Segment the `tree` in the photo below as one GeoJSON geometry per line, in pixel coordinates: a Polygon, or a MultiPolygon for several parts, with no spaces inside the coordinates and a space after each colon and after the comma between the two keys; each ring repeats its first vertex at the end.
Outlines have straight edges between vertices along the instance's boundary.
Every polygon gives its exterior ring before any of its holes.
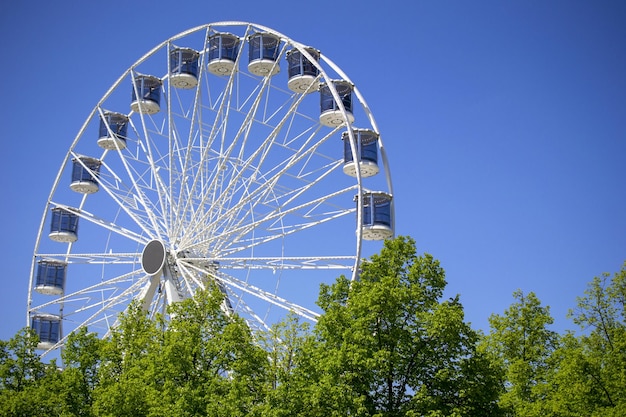
{"type": "Polygon", "coordinates": [[[46,366],[41,360],[36,350],[38,339],[36,334],[32,329],[24,328],[8,341],[0,341],[0,389],[5,390],[9,390],[14,392],[23,390],[29,385],[35,382],[45,374],[46,366]]]}
{"type": "Polygon", "coordinates": [[[242,319],[222,312],[223,295],[217,286],[210,285],[208,291],[198,291],[194,297],[172,305],[168,310],[170,319],[167,325],[160,319],[150,319],[138,305],[133,305],[127,314],[122,316],[119,326],[103,344],[93,403],[94,414],[98,416],[205,416],[246,416],[258,414],[257,408],[263,399],[264,373],[267,362],[266,353],[254,343],[250,330],[242,319]]]}
{"type": "Polygon", "coordinates": [[[493,361],[492,351],[478,347],[480,336],[465,320],[459,296],[444,300],[445,274],[438,261],[428,254],[416,256],[414,241],[406,236],[386,241],[381,253],[363,261],[359,279],[355,281],[340,276],[332,285],[322,285],[318,302],[323,312],[313,330],[292,315],[266,333],[254,334],[241,318],[224,309],[224,295],[217,285],[209,283],[207,291],[198,291],[194,297],[167,307],[168,321],[161,316],[149,317],[139,304],[132,304],[105,340],[83,328],[67,339],[62,357],[66,368],[59,370],[55,364],[43,365],[35,351],[37,336],[26,331],[10,341],[0,343],[0,415],[17,416],[45,415],[74,416],[249,416],[270,417],[303,416],[501,416],[497,398],[502,391],[503,369],[493,361]]]}
{"type": "Polygon", "coordinates": [[[560,410],[563,415],[622,416],[626,414],[626,262],[620,271],[611,276],[607,272],[593,279],[586,290],[584,296],[578,298],[577,308],[569,313],[573,320],[584,331],[578,338],[570,333],[564,338],[564,342],[558,353],[558,369],[554,378],[554,384],[557,388],[554,398],[554,408],[560,410]]]}
{"type": "Polygon", "coordinates": [[[258,409],[264,398],[265,372],[267,365],[267,353],[253,341],[250,329],[239,316],[227,314],[222,310],[223,294],[216,285],[211,285],[208,291],[201,291],[193,298],[173,305],[170,310],[171,320],[166,331],[162,351],[155,360],[157,367],[154,374],[162,383],[159,400],[172,408],[161,414],[165,416],[178,415],[249,416],[258,415],[258,409]]]}
{"type": "Polygon", "coordinates": [[[54,360],[48,364],[43,363],[36,349],[39,340],[35,332],[31,329],[26,328],[21,330],[12,338],[8,341],[0,341],[0,415],[9,417],[20,416],[59,415],[62,408],[62,404],[57,394],[61,391],[60,377],[54,360]]]}
{"type": "Polygon", "coordinates": [[[64,369],[60,376],[62,387],[59,393],[60,399],[64,405],[64,410],[68,415],[77,416],[92,416],[93,394],[99,382],[99,369],[102,362],[102,347],[104,342],[94,333],[90,333],[84,327],[71,334],[65,344],[62,354],[64,369]]]}
{"type": "Polygon", "coordinates": [[[520,290],[516,290],[513,295],[516,300],[502,315],[493,314],[489,319],[491,332],[484,340],[484,347],[500,365],[504,373],[506,390],[501,397],[500,403],[511,415],[522,416],[545,416],[550,386],[548,381],[552,367],[550,363],[550,357],[558,345],[558,334],[547,327],[553,323],[548,306],[544,307],[534,293],[525,294],[520,290]]]}
{"type": "Polygon", "coordinates": [[[314,360],[316,341],[310,331],[309,323],[301,322],[297,316],[290,314],[282,321],[273,326],[261,339],[264,350],[267,352],[269,360],[267,371],[267,382],[266,393],[262,415],[268,417],[288,417],[296,415],[301,416],[311,415],[309,399],[313,380],[311,376],[316,374],[315,370],[317,365],[314,360]]]}
{"type": "Polygon", "coordinates": [[[498,414],[497,404],[498,386],[488,360],[475,349],[479,337],[464,320],[463,309],[458,297],[441,302],[446,283],[444,272],[439,263],[429,255],[419,256],[415,255],[415,243],[411,238],[399,237],[386,241],[380,253],[363,262],[359,280],[352,282],[342,276],[332,285],[322,287],[318,304],[324,311],[315,329],[319,342],[314,356],[319,368],[314,376],[317,387],[311,394],[313,415],[328,415],[433,416],[440,415],[486,416],[498,414]]]}
{"type": "MultiPolygon", "coordinates": [[[[159,381],[155,379],[153,374],[154,360],[158,355],[160,343],[162,339],[162,332],[158,325],[159,321],[150,319],[138,303],[131,303],[126,313],[120,315],[118,327],[112,332],[110,337],[103,340],[99,346],[96,382],[92,392],[93,400],[92,411],[95,416],[149,416],[154,401],[159,395],[159,381]]],[[[78,369],[89,372],[90,366],[79,366],[78,369]]],[[[88,375],[83,375],[84,379],[88,381],[88,375]]],[[[84,347],[89,344],[78,344],[84,347]]]]}

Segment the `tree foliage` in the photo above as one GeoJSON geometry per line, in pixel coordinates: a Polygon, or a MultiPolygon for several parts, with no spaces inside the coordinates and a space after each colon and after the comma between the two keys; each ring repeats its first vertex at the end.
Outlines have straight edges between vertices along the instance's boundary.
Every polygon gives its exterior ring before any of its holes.
{"type": "Polygon", "coordinates": [[[626,361],[626,264],[612,276],[607,273],[593,279],[584,294],[577,299],[577,306],[569,315],[582,331],[578,334],[572,331],[559,335],[549,329],[553,321],[548,308],[541,305],[534,293],[525,294],[520,291],[513,293],[516,300],[503,315],[493,315],[490,319],[491,333],[483,339],[482,346],[499,365],[503,372],[506,389],[500,398],[500,404],[510,416],[626,416],[626,361]]]}
{"type": "Polygon", "coordinates": [[[607,272],[593,279],[582,297],[578,298],[577,307],[569,313],[574,322],[580,326],[583,332],[579,338],[570,333],[565,337],[558,354],[558,367],[555,373],[555,384],[557,388],[553,399],[554,407],[565,415],[622,416],[626,414],[626,262],[620,271],[611,276],[607,272]]]}
{"type": "Polygon", "coordinates": [[[223,310],[224,296],[216,284],[168,308],[168,319],[148,317],[138,304],[132,304],[105,340],[83,328],[69,336],[61,356],[63,366],[42,362],[36,350],[37,335],[25,328],[8,341],[0,341],[0,416],[148,416],[257,416],[261,417],[314,416],[554,416],[626,416],[626,263],[619,273],[594,278],[570,315],[582,332],[559,335],[550,329],[553,320],[548,306],[543,306],[535,294],[516,291],[510,308],[489,318],[491,332],[484,336],[466,323],[460,297],[444,298],[446,283],[444,269],[430,254],[416,255],[415,242],[406,236],[387,241],[380,253],[363,262],[359,280],[353,281],[341,276],[332,285],[322,285],[318,301],[323,313],[314,327],[292,314],[266,332],[252,334],[244,320],[223,310]]]}
{"type": "Polygon", "coordinates": [[[265,352],[253,341],[249,328],[239,317],[225,314],[220,307],[224,297],[216,286],[207,292],[201,291],[193,298],[174,305],[170,309],[171,319],[165,327],[162,321],[149,319],[138,306],[133,307],[122,319],[118,330],[104,343],[102,360],[99,369],[99,382],[94,391],[94,415],[111,416],[133,415],[138,416],[233,416],[254,415],[255,409],[262,401],[266,360],[265,352]]]}
{"type": "Polygon", "coordinates": [[[400,237],[386,242],[380,254],[363,263],[359,281],[351,282],[343,276],[334,285],[322,287],[319,303],[324,312],[315,330],[320,342],[317,362],[322,369],[318,384],[326,394],[319,400],[325,414],[375,415],[395,416],[406,415],[497,415],[496,401],[498,390],[487,360],[476,351],[478,336],[464,320],[464,313],[458,297],[441,301],[446,284],[444,272],[439,263],[431,255],[417,256],[414,242],[411,238],[400,237]]]}
{"type": "Polygon", "coordinates": [[[36,350],[38,339],[35,333],[30,329],[23,329],[8,341],[0,341],[0,415],[15,416],[25,416],[58,415],[62,405],[54,395],[60,389],[58,370],[54,361],[48,364],[42,362],[36,350]]]}
{"type": "Polygon", "coordinates": [[[493,314],[489,319],[491,333],[483,341],[484,346],[500,366],[504,375],[506,390],[501,396],[500,403],[508,414],[519,416],[536,416],[545,415],[545,400],[548,394],[550,371],[550,358],[557,346],[558,334],[548,328],[553,322],[548,307],[544,307],[534,293],[525,294],[520,290],[516,290],[513,295],[516,300],[502,315],[493,314]]]}
{"type": "Polygon", "coordinates": [[[296,415],[301,416],[314,415],[311,408],[311,397],[313,382],[311,377],[316,374],[315,370],[317,366],[315,355],[317,343],[310,332],[309,323],[302,322],[294,315],[289,315],[285,320],[273,326],[262,339],[262,344],[268,356],[268,361],[266,385],[266,396],[262,415],[269,417],[286,417],[296,415]]]}

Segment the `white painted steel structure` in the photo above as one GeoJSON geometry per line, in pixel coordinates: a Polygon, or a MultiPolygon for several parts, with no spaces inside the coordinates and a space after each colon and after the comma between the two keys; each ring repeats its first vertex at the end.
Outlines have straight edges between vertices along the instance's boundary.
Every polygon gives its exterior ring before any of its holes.
{"type": "Polygon", "coordinates": [[[227,298],[224,306],[245,318],[253,329],[266,328],[278,315],[290,310],[309,320],[316,321],[315,303],[320,282],[332,282],[340,273],[355,279],[364,253],[362,198],[354,198],[373,189],[393,195],[388,161],[374,118],[362,95],[345,73],[322,53],[269,28],[246,22],[217,22],[190,29],[159,44],[126,70],[96,105],[71,144],[47,198],[34,249],[27,304],[27,325],[33,325],[33,319],[45,317],[54,331],[59,320],[58,344],[46,339],[44,354],[62,346],[69,333],[84,326],[104,337],[132,300],[138,300],[150,314],[164,313],[168,304],[188,297],[211,281],[217,282],[227,298]],[[351,122],[378,134],[379,175],[366,178],[353,168],[359,151],[351,122]],[[328,85],[345,123],[333,127],[320,123],[319,85],[328,85]],[[39,266],[63,264],[65,277],[52,292],[43,280],[39,266]],[[78,230],[51,230],[51,213],[54,209],[79,220],[78,230]],[[310,61],[314,74],[292,74],[286,63],[288,54],[310,61]],[[333,86],[335,80],[353,85],[351,111],[347,111],[333,86]],[[82,180],[92,187],[70,187],[72,163],[83,163],[82,180]],[[347,134],[351,142],[351,175],[344,174],[343,143],[347,134]],[[272,55],[249,50],[250,39],[261,39],[261,46],[272,44],[272,55]],[[86,161],[98,161],[99,172],[85,178],[86,161]],[[220,34],[235,48],[220,54],[220,34]],[[72,239],[49,239],[69,235],[72,239]]]}

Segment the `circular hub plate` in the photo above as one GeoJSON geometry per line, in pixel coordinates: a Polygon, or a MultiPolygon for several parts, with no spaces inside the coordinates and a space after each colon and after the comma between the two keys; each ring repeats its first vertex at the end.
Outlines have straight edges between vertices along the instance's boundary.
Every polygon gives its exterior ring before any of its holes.
{"type": "Polygon", "coordinates": [[[151,276],[160,273],[165,263],[166,253],[164,244],[159,240],[153,240],[147,244],[142,253],[142,267],[145,273],[151,276]]]}

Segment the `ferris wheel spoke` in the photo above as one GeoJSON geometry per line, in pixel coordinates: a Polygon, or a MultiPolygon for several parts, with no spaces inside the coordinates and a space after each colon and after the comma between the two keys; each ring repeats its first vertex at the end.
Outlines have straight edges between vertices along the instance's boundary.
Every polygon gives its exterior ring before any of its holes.
{"type": "Polygon", "coordinates": [[[56,207],[62,208],[68,212],[72,213],[79,217],[84,219],[103,228],[111,231],[117,234],[139,243],[146,243],[146,239],[132,231],[122,227],[110,221],[97,217],[93,214],[84,210],[78,210],[63,204],[51,202],[56,207]]]}
{"type": "Polygon", "coordinates": [[[72,264],[98,264],[103,265],[114,264],[118,265],[125,264],[136,264],[141,255],[140,253],[115,253],[111,252],[107,253],[47,253],[35,254],[37,258],[44,259],[48,259],[66,262],[72,264]]]}
{"type": "MultiPolygon", "coordinates": [[[[65,305],[73,302],[93,300],[96,295],[101,295],[104,291],[110,294],[119,293],[119,288],[125,288],[121,294],[132,293],[140,286],[142,281],[136,277],[145,274],[141,271],[133,271],[97,283],[93,285],[65,294],[57,298],[48,301],[44,303],[38,304],[37,308],[41,309],[55,305],[65,305]]],[[[76,312],[84,310],[84,308],[74,310],[76,312]]]]}
{"type": "MultiPolygon", "coordinates": [[[[122,183],[120,179],[113,176],[112,180],[107,179],[107,174],[99,176],[98,184],[108,195],[112,199],[116,206],[123,210],[136,225],[146,234],[151,234],[153,226],[146,214],[146,210],[138,204],[139,199],[127,188],[122,188],[122,183]]],[[[101,165],[106,167],[112,175],[112,172],[103,160],[101,165]]]]}
{"type": "Polygon", "coordinates": [[[181,270],[181,275],[185,283],[187,292],[192,293],[194,288],[206,289],[205,281],[209,275],[215,272],[207,265],[203,263],[201,268],[196,265],[190,265],[185,262],[179,261],[177,265],[181,270]]]}
{"type": "MultiPolygon", "coordinates": [[[[170,160],[169,183],[173,185],[170,190],[170,199],[174,201],[174,192],[178,188],[177,205],[171,204],[170,216],[184,212],[180,210],[194,210],[193,200],[196,189],[201,188],[204,175],[205,166],[210,148],[206,147],[201,143],[202,131],[201,113],[197,110],[199,106],[198,100],[200,91],[198,86],[194,97],[195,104],[190,118],[182,117],[183,128],[189,126],[186,144],[180,142],[181,136],[178,132],[178,127],[171,117],[170,134],[174,138],[170,142],[174,144],[170,153],[170,160]],[[193,178],[193,183],[189,184],[189,177],[193,178]],[[181,206],[180,202],[185,202],[185,207],[181,206]]],[[[174,233],[179,229],[173,227],[174,233]]],[[[174,219],[169,223],[174,225],[174,219]]]]}
{"type": "MultiPolygon", "coordinates": [[[[226,142],[225,137],[226,122],[232,98],[233,82],[233,77],[231,76],[224,91],[224,95],[219,99],[219,106],[216,112],[214,122],[208,135],[208,140],[205,149],[199,161],[204,161],[214,142],[217,138],[219,145],[218,153],[219,157],[216,169],[219,171],[224,169],[223,164],[223,159],[224,147],[226,142]]],[[[178,197],[178,206],[175,212],[183,214],[188,213],[194,214],[194,205],[195,197],[193,193],[198,180],[205,178],[201,175],[194,175],[192,184],[188,189],[182,185],[187,182],[186,178],[181,178],[181,184],[178,197]]],[[[209,190],[216,191],[215,184],[220,175],[215,175],[210,183],[202,185],[209,190]]],[[[179,234],[182,228],[186,226],[187,222],[179,222],[174,230],[174,234],[179,234]]],[[[190,170],[189,165],[186,165],[183,174],[190,170]]],[[[189,157],[194,153],[188,152],[185,156],[189,157]]],[[[185,217],[181,215],[181,219],[185,217]]]]}
{"type": "MultiPolygon", "coordinates": [[[[220,206],[226,201],[230,201],[235,193],[245,186],[245,183],[242,178],[249,164],[239,164],[236,170],[234,170],[235,176],[229,180],[226,188],[220,186],[225,182],[219,180],[220,172],[218,171],[214,176],[213,184],[215,184],[215,188],[209,188],[203,193],[202,198],[203,204],[209,203],[213,206],[215,205],[220,206]],[[220,190],[218,194],[217,192],[218,186],[220,190]],[[219,194],[217,198],[215,196],[219,194]]],[[[201,224],[207,217],[211,216],[211,211],[203,211],[201,212],[196,212],[194,217],[191,222],[193,224],[201,224]],[[196,218],[200,216],[203,218],[196,218]]],[[[265,145],[264,143],[253,155],[254,158],[260,152],[265,145]]],[[[264,141],[266,143],[272,139],[268,138],[264,141]]],[[[243,135],[247,137],[247,133],[243,135]]],[[[244,142],[248,139],[244,138],[244,142]]]]}
{"type": "MultiPolygon", "coordinates": [[[[136,127],[132,119],[129,119],[129,124],[138,137],[136,155],[131,155],[129,151],[118,151],[119,160],[122,164],[128,183],[125,183],[125,188],[138,205],[138,208],[147,218],[152,227],[153,232],[157,234],[162,234],[163,229],[160,222],[157,219],[155,213],[159,212],[163,212],[163,199],[164,193],[162,187],[162,182],[158,176],[159,169],[157,169],[152,152],[149,139],[155,134],[163,136],[154,129],[152,135],[147,129],[144,115],[140,113],[142,129],[141,133],[136,127]],[[147,189],[153,195],[157,196],[151,201],[145,192],[147,189]],[[155,210],[155,204],[160,205],[160,210],[155,210]]],[[[121,179],[119,174],[115,174],[115,177],[124,183],[121,179]]]]}
{"type": "MultiPolygon", "coordinates": [[[[212,224],[220,225],[221,219],[226,219],[229,223],[225,224],[231,227],[240,225],[243,221],[249,217],[258,204],[262,204],[271,203],[274,211],[279,211],[281,206],[287,206],[301,195],[321,182],[341,165],[340,162],[335,161],[319,169],[316,177],[311,177],[310,181],[302,184],[300,188],[291,190],[287,189],[276,192],[279,188],[269,184],[270,181],[277,181],[292,166],[287,166],[264,184],[249,192],[247,191],[240,197],[239,202],[229,209],[219,218],[215,219],[212,224]],[[247,212],[241,216],[240,212],[246,207],[248,207],[247,212]]],[[[301,158],[312,153],[303,153],[301,158]]],[[[203,221],[198,224],[205,224],[203,221]]],[[[212,210],[218,212],[221,210],[212,210]]]]}
{"type": "Polygon", "coordinates": [[[321,213],[317,212],[319,207],[325,204],[328,198],[344,194],[354,188],[350,187],[330,195],[318,198],[286,210],[276,210],[263,217],[237,228],[216,237],[224,241],[228,241],[230,249],[223,253],[230,254],[240,250],[245,249],[310,228],[310,227],[328,222],[354,212],[356,209],[342,209],[338,207],[329,206],[330,209],[321,213]],[[254,230],[261,230],[266,232],[259,237],[252,240],[252,242],[245,246],[237,249],[232,249],[233,245],[245,239],[246,236],[254,230]]]}
{"type": "Polygon", "coordinates": [[[329,214],[322,218],[300,221],[296,224],[292,219],[288,222],[283,222],[286,216],[308,205],[304,205],[288,211],[282,212],[278,212],[273,215],[245,225],[216,236],[212,239],[211,244],[215,245],[221,248],[222,255],[227,256],[245,250],[256,247],[287,236],[333,220],[354,212],[355,208],[348,211],[342,210],[336,210],[333,214],[329,214]],[[258,232],[252,236],[249,235],[254,232],[258,232]]]}
{"type": "MultiPolygon", "coordinates": [[[[168,208],[171,203],[168,192],[168,188],[161,175],[162,172],[170,174],[169,161],[165,163],[163,168],[163,160],[169,159],[169,156],[161,155],[155,160],[152,152],[148,152],[149,177],[154,185],[148,188],[155,193],[154,199],[150,200],[142,197],[142,201],[145,202],[145,213],[153,225],[155,234],[160,235],[164,235],[168,229],[167,218],[164,214],[168,212],[168,208]]],[[[149,150],[151,148],[150,141],[146,141],[149,150]]],[[[168,155],[172,152],[169,149],[168,155]]]]}
{"type": "Polygon", "coordinates": [[[227,310],[227,314],[233,314],[233,311],[237,311],[241,312],[240,316],[244,319],[249,328],[253,330],[270,331],[271,327],[267,324],[267,320],[263,319],[245,300],[244,293],[236,291],[224,284],[220,278],[215,277],[216,282],[225,295],[225,303],[227,310]]]}
{"type": "MultiPolygon", "coordinates": [[[[312,226],[316,224],[320,224],[345,215],[354,210],[349,210],[345,211],[335,210],[335,214],[330,215],[325,218],[303,223],[298,227],[291,227],[289,231],[284,231],[274,228],[278,221],[291,214],[299,212],[305,209],[310,209],[313,207],[317,207],[328,199],[348,192],[354,189],[354,187],[349,187],[326,196],[321,197],[283,211],[277,210],[271,212],[262,218],[231,230],[225,231],[217,235],[208,237],[207,239],[185,247],[185,250],[192,250],[209,244],[215,241],[223,241],[237,242],[249,233],[255,229],[270,230],[275,230],[269,237],[263,236],[259,239],[262,241],[269,241],[295,232],[312,226]],[[272,226],[269,229],[267,225],[272,226]]],[[[233,253],[231,249],[227,254],[233,253]]],[[[241,248],[234,251],[237,251],[245,248],[241,248]]],[[[254,244],[246,248],[256,245],[254,244]]]]}
{"type": "MultiPolygon", "coordinates": [[[[295,312],[303,317],[315,321],[319,314],[289,301],[262,289],[254,286],[247,282],[238,279],[231,275],[226,274],[220,271],[216,271],[213,269],[210,273],[213,277],[228,287],[240,290],[257,298],[267,301],[274,305],[286,310],[295,312]]],[[[189,263],[188,266],[202,273],[207,273],[206,269],[194,264],[189,263]]]]}
{"type": "MultiPolygon", "coordinates": [[[[288,176],[299,180],[303,178],[301,175],[294,175],[289,172],[300,162],[311,155],[315,150],[315,146],[310,146],[306,149],[301,149],[279,164],[275,167],[281,169],[266,180],[258,183],[258,187],[252,192],[246,194],[246,198],[241,201],[236,207],[240,207],[251,201],[259,201],[257,192],[264,192],[264,195],[278,196],[289,195],[293,195],[297,196],[301,194],[296,189],[284,187],[282,188],[284,191],[277,193],[275,192],[281,178],[288,176]]],[[[326,174],[301,185],[300,187],[310,187],[318,183],[328,174],[336,169],[340,164],[336,160],[326,166],[328,168],[326,174]]],[[[317,146],[326,141],[331,135],[328,135],[318,142],[317,146]]],[[[289,203],[294,197],[283,204],[289,203]]],[[[308,146],[306,142],[303,147],[308,146]]],[[[258,177],[256,180],[259,181],[258,177]]]]}
{"type": "Polygon", "coordinates": [[[248,326],[252,329],[257,329],[261,331],[270,331],[271,327],[255,312],[253,308],[251,308],[239,294],[232,291],[227,290],[229,298],[236,302],[231,302],[231,304],[235,304],[237,306],[237,310],[242,311],[245,320],[248,326]]]}
{"type": "MultiPolygon", "coordinates": [[[[124,311],[130,299],[130,295],[139,285],[138,281],[134,286],[118,295],[110,296],[104,303],[100,302],[83,308],[82,310],[96,309],[96,311],[90,316],[81,321],[73,323],[79,328],[89,325],[102,329],[107,336],[113,328],[118,324],[119,320],[118,315],[124,311]],[[121,308],[114,310],[114,306],[121,306],[121,308]]],[[[59,341],[59,345],[63,344],[67,340],[68,334],[59,341]]],[[[71,315],[64,315],[65,320],[71,320],[71,315]]],[[[74,315],[80,311],[78,310],[73,313],[74,315]]]]}
{"type": "MultiPolygon", "coordinates": [[[[289,119],[290,115],[303,98],[294,101],[287,114],[279,122],[265,139],[261,145],[256,147],[250,156],[245,160],[242,159],[246,141],[249,133],[246,133],[241,148],[239,157],[235,161],[241,161],[234,172],[235,175],[229,180],[225,188],[221,188],[217,200],[214,199],[214,190],[208,190],[205,196],[204,202],[211,198],[211,205],[219,207],[228,206],[233,198],[237,197],[243,189],[242,198],[237,206],[241,207],[253,197],[245,198],[251,194],[250,190],[252,186],[257,180],[257,176],[262,172],[261,168],[270,152],[269,152],[279,133],[289,119]]],[[[218,210],[205,211],[202,218],[197,221],[192,221],[191,224],[202,224],[207,221],[209,216],[215,216],[218,210]]],[[[258,103],[255,103],[248,116],[245,124],[247,127],[252,120],[252,112],[257,110],[258,103]]],[[[279,166],[289,161],[282,161],[279,166]]],[[[261,189],[262,182],[256,189],[261,189]]],[[[293,159],[293,155],[289,158],[293,159]]]]}
{"type": "MultiPolygon", "coordinates": [[[[157,221],[154,213],[160,212],[155,205],[147,204],[148,200],[146,196],[149,193],[153,194],[159,192],[152,186],[148,186],[135,180],[129,184],[120,179],[118,175],[103,161],[103,166],[107,168],[107,172],[100,176],[99,184],[102,188],[111,198],[118,207],[122,209],[143,232],[150,235],[155,234],[163,227],[163,221],[157,221]]],[[[155,181],[160,180],[156,177],[155,181]]]]}
{"type": "Polygon", "coordinates": [[[249,239],[241,239],[241,236],[234,237],[231,242],[234,244],[229,245],[228,249],[223,250],[223,252],[226,256],[266,244],[270,242],[274,241],[321,224],[342,216],[346,213],[340,213],[322,220],[311,222],[292,225],[288,228],[283,226],[276,227],[276,233],[272,234],[268,233],[268,234],[260,237],[256,237],[249,239]],[[239,246],[235,246],[234,243],[239,243],[239,246]]]}
{"type": "Polygon", "coordinates": [[[298,305],[267,291],[240,280],[231,275],[227,275],[223,273],[219,273],[218,276],[221,281],[227,286],[244,292],[257,298],[270,303],[287,311],[292,311],[305,318],[314,321],[316,321],[320,314],[298,305]]]}
{"type": "Polygon", "coordinates": [[[205,258],[185,258],[182,263],[190,263],[194,265],[200,265],[214,263],[219,264],[219,270],[265,270],[274,271],[278,269],[317,270],[348,270],[353,268],[354,256],[321,256],[293,257],[281,256],[279,257],[233,257],[205,258]]]}

